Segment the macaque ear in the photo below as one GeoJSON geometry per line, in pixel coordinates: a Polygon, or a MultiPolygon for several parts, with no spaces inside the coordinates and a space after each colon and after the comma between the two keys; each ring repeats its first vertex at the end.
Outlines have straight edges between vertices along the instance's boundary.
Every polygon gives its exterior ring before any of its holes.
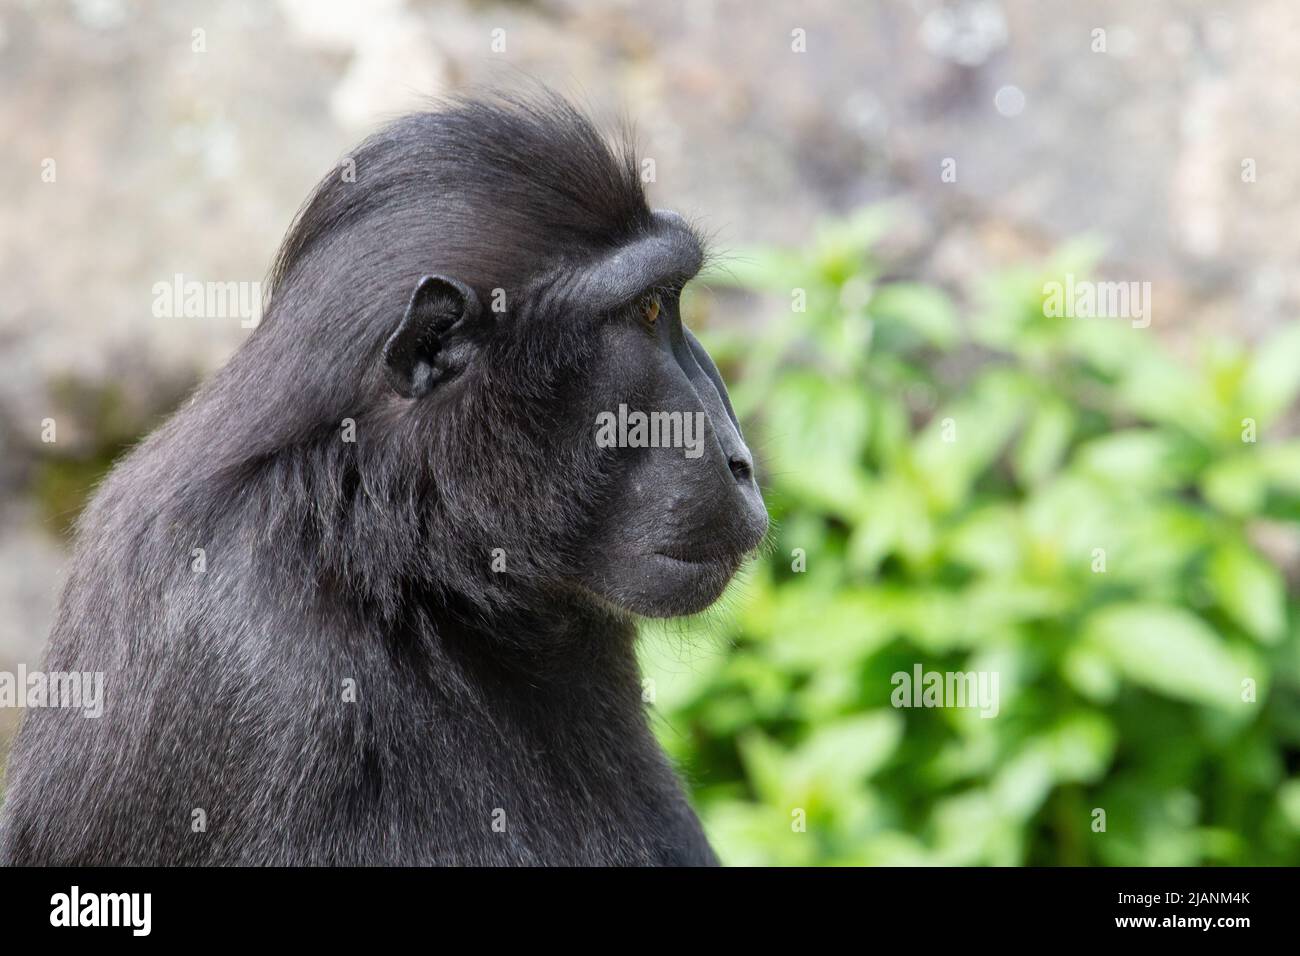
{"type": "Polygon", "coordinates": [[[478,337],[477,320],[481,311],[479,300],[472,289],[457,280],[443,276],[424,276],[418,281],[401,322],[383,349],[386,382],[402,397],[417,399],[426,396],[438,385],[453,378],[463,370],[472,358],[478,337]]]}

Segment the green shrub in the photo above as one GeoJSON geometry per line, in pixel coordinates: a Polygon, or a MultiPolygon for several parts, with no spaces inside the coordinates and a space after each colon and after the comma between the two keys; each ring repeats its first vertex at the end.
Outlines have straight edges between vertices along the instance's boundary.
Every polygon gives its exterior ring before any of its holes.
{"type": "Polygon", "coordinates": [[[727,609],[641,642],[648,676],[654,679],[656,729],[691,781],[697,805],[724,862],[736,864],[1275,864],[1300,862],[1300,652],[1295,599],[1260,543],[1286,548],[1300,540],[1300,440],[1284,437],[1300,381],[1300,324],[1287,326],[1252,351],[1236,341],[1203,341],[1193,355],[1174,358],[1157,331],[1119,319],[1048,318],[1043,307],[1045,280],[1086,275],[1095,257],[1088,245],[1069,246],[1045,266],[1008,272],[964,293],[961,311],[936,287],[883,279],[873,251],[889,217],[872,209],[824,231],[806,254],[757,249],[712,281],[791,302],[794,289],[806,291],[806,310],[783,314],[759,334],[704,336],[733,383],[733,400],[765,468],[775,547],[736,587],[727,609]],[[892,675],[920,664],[928,671],[994,671],[1000,680],[1000,712],[989,720],[969,708],[899,709],[891,705],[892,675]]]}

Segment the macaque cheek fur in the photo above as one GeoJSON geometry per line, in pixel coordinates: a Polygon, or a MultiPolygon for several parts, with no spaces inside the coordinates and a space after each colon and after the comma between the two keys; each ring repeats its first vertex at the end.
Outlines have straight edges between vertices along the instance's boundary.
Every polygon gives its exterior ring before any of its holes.
{"type": "Polygon", "coordinates": [[[15,743],[0,821],[0,864],[470,864],[710,864],[718,862],[672,768],[649,731],[634,648],[636,618],[694,613],[715,601],[768,528],[752,460],[716,366],[681,320],[679,294],[705,261],[701,241],[679,215],[647,206],[631,148],[611,145],[563,99],[546,93],[457,101],[398,120],[353,151],[356,180],[327,175],[301,210],[276,260],[266,316],[236,354],[181,410],[113,468],[84,512],[43,669],[104,673],[104,714],[96,720],[64,706],[28,710],[15,743]],[[624,411],[677,417],[656,440],[598,441],[598,421],[624,411]]]}

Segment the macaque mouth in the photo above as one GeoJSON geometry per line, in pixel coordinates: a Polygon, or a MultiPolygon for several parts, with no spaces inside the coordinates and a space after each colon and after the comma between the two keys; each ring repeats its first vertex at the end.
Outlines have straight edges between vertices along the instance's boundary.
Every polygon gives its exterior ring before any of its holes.
{"type": "Polygon", "coordinates": [[[689,551],[670,549],[657,549],[652,553],[659,557],[666,558],[678,563],[700,567],[714,567],[722,565],[737,566],[742,562],[747,552],[739,551],[730,551],[710,553],[705,553],[698,550],[689,551]]]}

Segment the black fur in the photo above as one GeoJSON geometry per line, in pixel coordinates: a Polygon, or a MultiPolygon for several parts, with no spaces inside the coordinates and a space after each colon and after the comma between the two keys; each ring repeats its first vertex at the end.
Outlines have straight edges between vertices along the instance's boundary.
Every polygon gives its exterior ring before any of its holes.
{"type": "Polygon", "coordinates": [[[716,369],[680,322],[675,294],[700,264],[700,244],[678,219],[647,208],[631,150],[612,151],[588,122],[561,99],[463,101],[397,121],[355,151],[356,182],[331,173],[305,205],[278,255],[266,317],[230,362],[108,476],[80,520],[75,553],[44,669],[105,672],[105,714],[96,720],[59,708],[29,710],[15,745],[0,830],[0,862],[14,864],[705,864],[717,861],[647,724],[633,648],[635,615],[691,613],[713,601],[767,526],[749,460],[716,369]],[[619,404],[704,410],[709,424],[705,454],[686,460],[679,449],[605,449],[593,443],[594,415],[619,404]],[[663,318],[644,328],[627,315],[627,283],[644,281],[663,301],[663,318]],[[420,312],[412,290],[428,275],[444,298],[420,312]],[[422,323],[400,348],[384,348],[403,324],[422,323]],[[192,569],[194,548],[205,549],[206,571],[192,569]],[[356,681],[356,702],[343,699],[346,680],[356,681]],[[207,830],[191,827],[201,807],[207,830]]]}

